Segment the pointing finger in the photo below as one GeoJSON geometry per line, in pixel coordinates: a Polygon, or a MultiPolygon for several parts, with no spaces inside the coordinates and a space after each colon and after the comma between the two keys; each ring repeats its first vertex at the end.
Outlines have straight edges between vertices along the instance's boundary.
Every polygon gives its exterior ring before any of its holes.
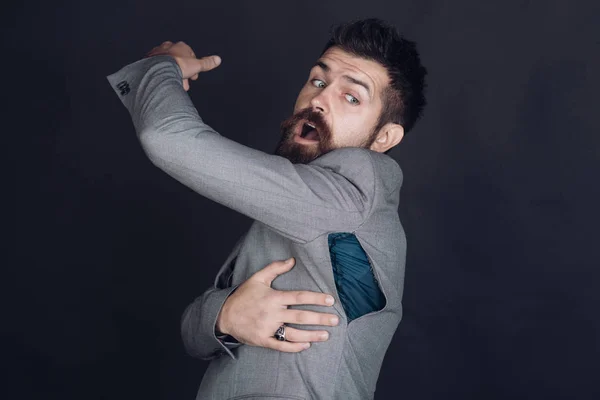
{"type": "Polygon", "coordinates": [[[218,56],[207,56],[209,57],[205,57],[198,59],[197,60],[197,61],[199,68],[198,72],[202,72],[209,71],[217,67],[221,64],[221,58],[218,56]]]}

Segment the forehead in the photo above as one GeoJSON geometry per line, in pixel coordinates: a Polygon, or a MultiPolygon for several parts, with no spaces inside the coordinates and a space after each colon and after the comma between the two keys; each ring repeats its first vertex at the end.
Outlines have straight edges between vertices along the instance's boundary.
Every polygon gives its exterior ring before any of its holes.
{"type": "Polygon", "coordinates": [[[381,90],[388,85],[389,79],[387,71],[382,65],[375,61],[356,56],[334,46],[328,49],[319,59],[319,61],[324,61],[330,69],[331,74],[347,74],[358,79],[365,80],[374,87],[376,93],[381,93],[381,90]]]}

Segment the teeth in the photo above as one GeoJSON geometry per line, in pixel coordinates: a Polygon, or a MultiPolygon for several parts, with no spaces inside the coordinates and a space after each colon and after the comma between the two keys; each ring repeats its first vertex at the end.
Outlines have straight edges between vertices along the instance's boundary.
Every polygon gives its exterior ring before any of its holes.
{"type": "Polygon", "coordinates": [[[310,123],[306,123],[306,125],[310,126],[311,128],[315,129],[315,125],[314,125],[310,123]]]}

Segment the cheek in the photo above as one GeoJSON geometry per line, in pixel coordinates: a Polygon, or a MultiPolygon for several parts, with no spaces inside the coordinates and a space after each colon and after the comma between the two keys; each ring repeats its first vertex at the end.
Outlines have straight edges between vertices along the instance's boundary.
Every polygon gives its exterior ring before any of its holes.
{"type": "Polygon", "coordinates": [[[343,117],[335,118],[334,122],[331,127],[333,140],[337,146],[356,146],[363,142],[366,137],[370,134],[370,126],[367,126],[367,122],[365,117],[359,114],[354,115],[346,113],[343,117]]]}

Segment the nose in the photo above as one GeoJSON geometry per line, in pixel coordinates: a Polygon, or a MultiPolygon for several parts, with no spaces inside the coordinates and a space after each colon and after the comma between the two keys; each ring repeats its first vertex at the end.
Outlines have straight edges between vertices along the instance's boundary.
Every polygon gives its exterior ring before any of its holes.
{"type": "Polygon", "coordinates": [[[324,114],[327,112],[328,108],[327,103],[328,105],[327,94],[328,96],[327,88],[323,90],[322,90],[315,96],[311,99],[310,104],[313,110],[324,114]]]}

